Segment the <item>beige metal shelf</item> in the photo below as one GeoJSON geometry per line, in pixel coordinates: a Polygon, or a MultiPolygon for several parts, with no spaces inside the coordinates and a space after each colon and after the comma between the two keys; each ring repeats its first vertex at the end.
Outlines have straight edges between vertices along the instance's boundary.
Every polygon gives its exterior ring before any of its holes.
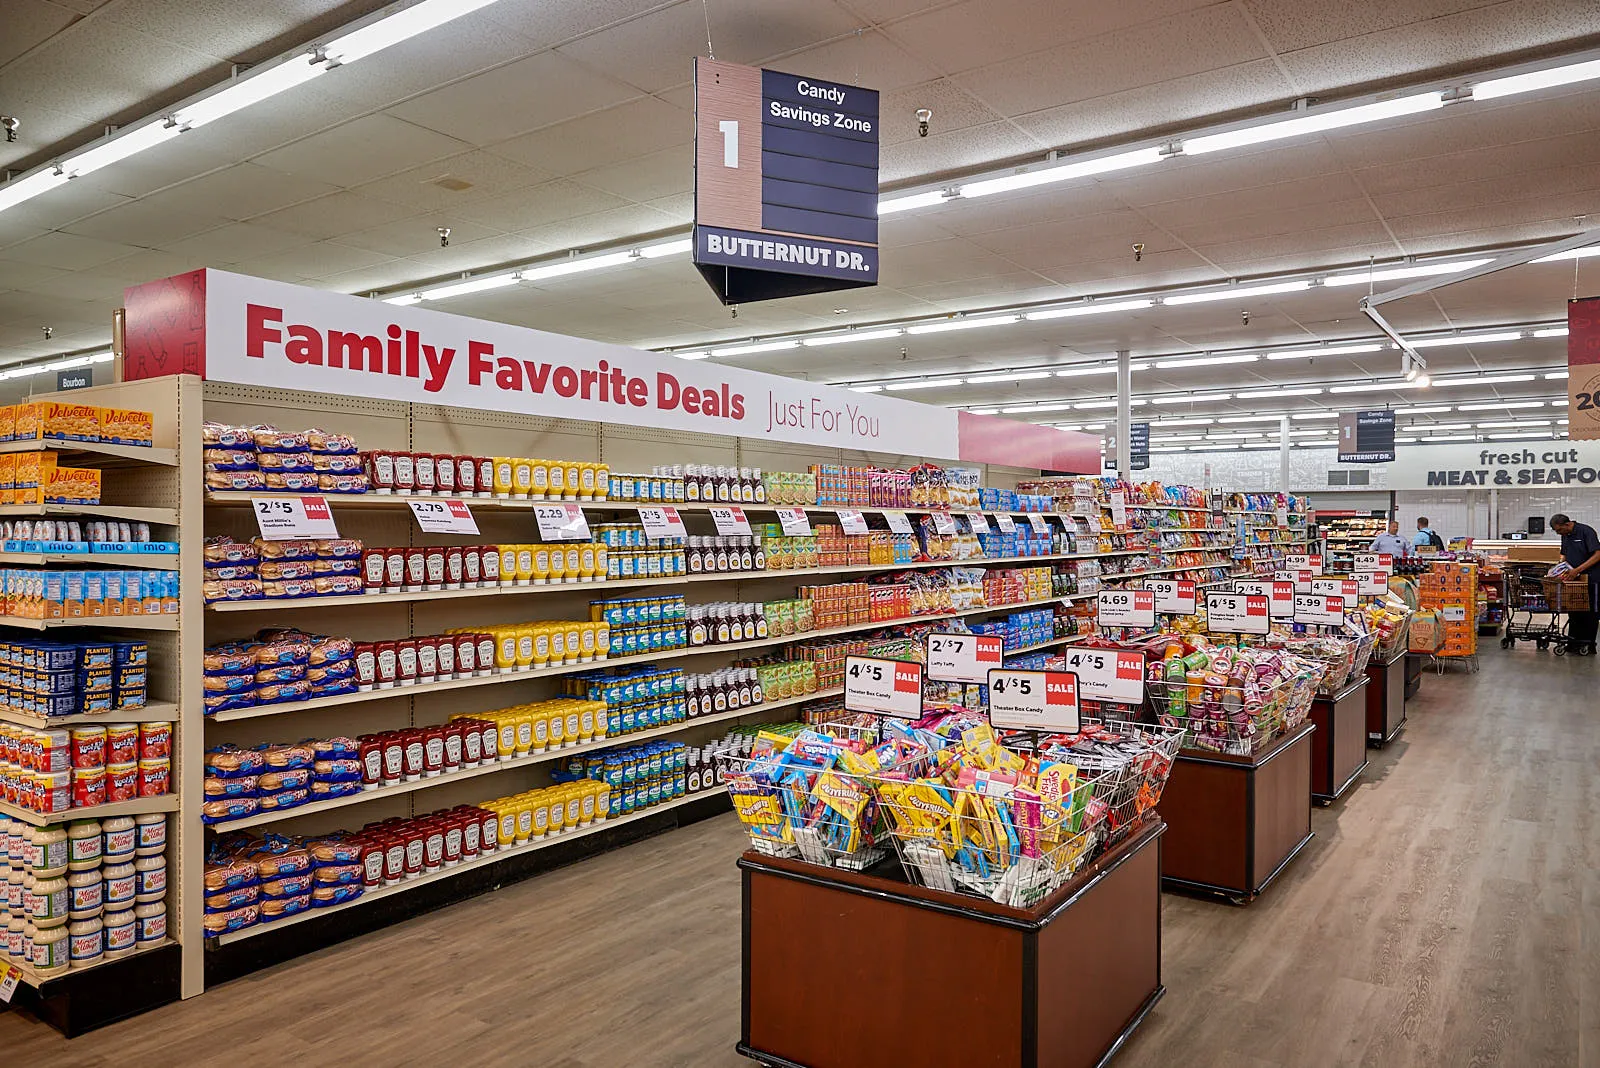
{"type": "Polygon", "coordinates": [[[53,437],[0,442],[0,453],[36,452],[46,450],[93,458],[126,460],[166,466],[176,466],[178,462],[176,449],[82,441],[53,437]]]}
{"type": "Polygon", "coordinates": [[[77,565],[90,568],[107,567],[128,567],[161,570],[178,570],[179,564],[177,554],[107,554],[85,553],[16,553],[0,552],[0,565],[41,565],[62,564],[77,565]]]}
{"type": "Polygon", "coordinates": [[[0,517],[61,515],[76,516],[84,515],[165,525],[175,525],[179,522],[177,509],[171,508],[107,505],[51,504],[10,504],[0,506],[0,517]]]}
{"type": "MultiPolygon", "coordinates": [[[[79,975],[86,971],[131,958],[123,957],[115,960],[102,959],[91,964],[78,965],[51,975],[40,975],[30,964],[14,960],[9,962],[21,972],[20,982],[36,989],[44,985],[79,975]]],[[[139,945],[136,955],[176,943],[174,939],[166,938],[161,940],[139,945]]]]}
{"type": "Polygon", "coordinates": [[[127,801],[70,809],[60,813],[40,814],[0,800],[0,814],[38,826],[43,826],[75,820],[102,820],[116,817],[152,813],[170,813],[179,811],[179,795],[170,793],[156,797],[142,797],[127,801]]]}
{"type": "Polygon", "coordinates": [[[120,709],[101,714],[58,716],[41,716],[0,707],[0,721],[13,723],[41,729],[87,725],[103,725],[108,723],[175,722],[179,719],[179,708],[176,703],[153,702],[140,709],[120,709]]]}
{"type": "Polygon", "coordinates": [[[109,629],[125,629],[159,631],[177,631],[179,627],[178,613],[164,613],[157,615],[133,615],[40,619],[12,616],[0,616],[0,625],[39,631],[68,628],[89,627],[109,629]]]}

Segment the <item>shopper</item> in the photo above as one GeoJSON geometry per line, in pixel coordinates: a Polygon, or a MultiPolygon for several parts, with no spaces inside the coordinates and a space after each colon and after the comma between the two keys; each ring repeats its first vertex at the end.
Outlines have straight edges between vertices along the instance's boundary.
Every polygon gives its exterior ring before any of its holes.
{"type": "Polygon", "coordinates": [[[1571,611],[1567,639],[1569,652],[1578,655],[1595,655],[1597,628],[1600,624],[1596,609],[1600,602],[1600,537],[1591,525],[1575,522],[1566,514],[1558,513],[1550,517],[1550,525],[1561,537],[1561,551],[1563,559],[1574,570],[1563,578],[1568,580],[1581,575],[1587,579],[1589,588],[1588,611],[1571,611]]]}
{"type": "Polygon", "coordinates": [[[1412,545],[1418,550],[1432,548],[1442,552],[1446,547],[1444,541],[1431,527],[1429,518],[1424,516],[1417,519],[1417,529],[1412,539],[1412,545]]]}
{"type": "Polygon", "coordinates": [[[1384,553],[1391,554],[1397,560],[1411,555],[1412,546],[1399,535],[1400,525],[1397,520],[1390,520],[1386,532],[1378,534],[1374,539],[1369,547],[1369,551],[1376,553],[1384,553]]]}

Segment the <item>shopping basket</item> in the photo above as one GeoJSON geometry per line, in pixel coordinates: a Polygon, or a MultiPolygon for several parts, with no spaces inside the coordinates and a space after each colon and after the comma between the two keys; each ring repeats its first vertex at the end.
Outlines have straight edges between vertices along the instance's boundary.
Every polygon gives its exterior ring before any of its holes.
{"type": "Polygon", "coordinates": [[[1300,667],[1291,676],[1264,683],[1255,680],[1247,683],[1150,680],[1146,686],[1161,725],[1185,729],[1183,746],[1245,757],[1265,747],[1276,737],[1301,725],[1309,714],[1322,668],[1292,657],[1300,667]]]}
{"type": "Polygon", "coordinates": [[[1357,635],[1311,635],[1291,637],[1273,640],[1273,647],[1282,648],[1299,658],[1320,665],[1321,676],[1317,683],[1317,694],[1330,695],[1338,692],[1365,672],[1376,644],[1376,636],[1371,633],[1357,635]]]}
{"type": "Polygon", "coordinates": [[[1159,801],[1186,733],[1185,727],[1085,719],[1078,734],[1050,736],[1042,740],[1038,752],[1043,756],[1072,763],[1081,774],[1095,775],[1096,793],[1092,803],[1105,805],[1104,844],[1109,845],[1126,836],[1159,801]]]}

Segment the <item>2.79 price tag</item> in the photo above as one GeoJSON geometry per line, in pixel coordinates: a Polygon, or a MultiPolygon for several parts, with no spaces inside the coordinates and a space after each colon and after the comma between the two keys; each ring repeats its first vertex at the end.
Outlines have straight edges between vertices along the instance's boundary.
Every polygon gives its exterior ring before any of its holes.
{"type": "Polygon", "coordinates": [[[335,539],[340,536],[325,497],[309,497],[251,497],[251,505],[262,537],[267,540],[335,539]]]}
{"type": "Polygon", "coordinates": [[[990,723],[996,728],[1072,732],[1080,730],[1078,680],[1074,674],[1067,672],[996,669],[990,671],[988,678],[990,723]]]}
{"type": "Polygon", "coordinates": [[[927,663],[928,677],[934,680],[973,683],[985,683],[989,671],[1000,666],[1003,661],[1004,640],[999,636],[944,633],[930,633],[927,638],[927,663]]]}
{"type": "Polygon", "coordinates": [[[468,506],[464,501],[451,499],[410,498],[408,502],[420,529],[425,532],[467,535],[476,535],[480,532],[468,506]]]}

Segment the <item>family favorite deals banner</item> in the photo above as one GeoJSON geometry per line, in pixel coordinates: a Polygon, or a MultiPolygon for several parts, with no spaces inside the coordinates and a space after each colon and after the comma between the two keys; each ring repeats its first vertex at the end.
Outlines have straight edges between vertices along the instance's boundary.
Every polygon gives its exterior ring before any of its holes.
{"type": "Polygon", "coordinates": [[[643,350],[206,269],[128,289],[125,295],[126,378],[193,372],[213,381],[737,436],[857,450],[1091,472],[1099,465],[1097,438],[716,364],[689,362],[643,350]]]}

